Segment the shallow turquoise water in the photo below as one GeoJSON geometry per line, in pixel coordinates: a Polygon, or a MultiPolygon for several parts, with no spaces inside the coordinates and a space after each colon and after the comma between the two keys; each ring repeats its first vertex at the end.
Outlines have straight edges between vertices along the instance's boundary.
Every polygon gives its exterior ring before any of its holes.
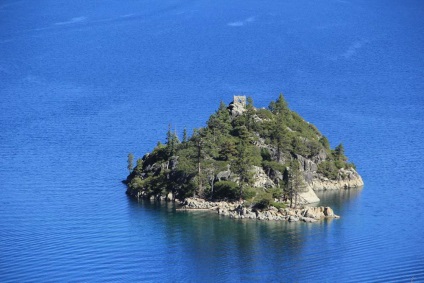
{"type": "Polygon", "coordinates": [[[424,196],[422,157],[424,153],[424,79],[424,5],[419,1],[214,1],[129,1],[77,2],[45,0],[38,4],[32,1],[1,1],[0,8],[0,277],[1,282],[56,281],[233,281],[416,282],[424,281],[424,230],[421,224],[424,196]],[[330,204],[342,218],[317,224],[236,221],[205,213],[176,213],[170,205],[138,202],[127,198],[121,181],[126,175],[126,157],[129,151],[140,157],[165,137],[169,122],[179,131],[201,126],[222,100],[228,103],[234,94],[252,95],[256,106],[266,106],[283,91],[291,107],[319,128],[334,145],[343,142],[347,154],[357,166],[366,184],[364,189],[321,195],[324,204],[330,204]]]}

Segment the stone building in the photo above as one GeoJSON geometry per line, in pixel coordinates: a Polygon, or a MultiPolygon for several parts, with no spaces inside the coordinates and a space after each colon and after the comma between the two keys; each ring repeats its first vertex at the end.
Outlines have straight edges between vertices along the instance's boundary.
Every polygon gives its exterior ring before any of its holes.
{"type": "Polygon", "coordinates": [[[233,102],[230,103],[228,108],[231,112],[232,116],[235,117],[241,115],[246,109],[246,96],[234,96],[233,98],[233,102]]]}

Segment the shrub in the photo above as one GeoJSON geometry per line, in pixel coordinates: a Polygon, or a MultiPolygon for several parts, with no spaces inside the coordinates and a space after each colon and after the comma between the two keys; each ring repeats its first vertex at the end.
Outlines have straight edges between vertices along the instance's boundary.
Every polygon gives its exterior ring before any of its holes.
{"type": "Polygon", "coordinates": [[[319,141],[321,144],[322,145],[323,145],[326,150],[330,150],[330,145],[328,139],[324,136],[322,136],[319,140],[319,141]]]}
{"type": "Polygon", "coordinates": [[[284,164],[279,163],[275,161],[263,161],[262,164],[262,166],[265,172],[267,172],[271,170],[274,171],[278,171],[282,173],[286,170],[284,169],[286,169],[284,164]]]}
{"type": "Polygon", "coordinates": [[[337,178],[338,170],[333,161],[325,161],[321,163],[318,166],[317,172],[322,174],[326,177],[330,179],[334,180],[337,178]]]}
{"type": "Polygon", "coordinates": [[[267,193],[263,192],[255,199],[255,202],[254,207],[260,209],[264,209],[269,207],[269,206],[272,202],[273,201],[271,193],[267,193]]]}
{"type": "Polygon", "coordinates": [[[234,200],[238,198],[239,196],[239,189],[238,184],[232,181],[220,181],[215,183],[214,190],[214,198],[217,199],[225,199],[234,200]]]}
{"type": "Polygon", "coordinates": [[[266,161],[271,161],[271,155],[268,149],[266,148],[261,148],[261,153],[260,151],[263,160],[266,161]]]}
{"type": "Polygon", "coordinates": [[[269,120],[273,118],[273,116],[272,112],[266,109],[260,108],[262,109],[258,109],[256,113],[259,118],[262,119],[267,119],[269,120]]]}
{"type": "Polygon", "coordinates": [[[273,188],[266,190],[271,194],[273,199],[278,199],[282,197],[282,189],[278,188],[273,188]]]}
{"type": "Polygon", "coordinates": [[[130,189],[135,190],[137,190],[142,189],[143,185],[143,181],[142,179],[138,177],[134,177],[128,185],[130,189]]]}
{"type": "Polygon", "coordinates": [[[345,164],[345,168],[348,169],[352,168],[356,170],[356,165],[354,163],[350,162],[349,162],[345,164]]]}
{"type": "Polygon", "coordinates": [[[256,195],[256,190],[252,188],[246,188],[243,190],[242,197],[245,200],[249,200],[255,197],[256,195]]]}
{"type": "Polygon", "coordinates": [[[307,146],[301,138],[297,137],[293,137],[291,143],[292,147],[294,152],[303,156],[309,156],[310,152],[307,146]]]}
{"type": "Polygon", "coordinates": [[[278,209],[282,208],[280,209],[282,209],[286,208],[286,204],[285,203],[277,202],[273,202],[272,201],[271,206],[273,206],[278,209]]]}

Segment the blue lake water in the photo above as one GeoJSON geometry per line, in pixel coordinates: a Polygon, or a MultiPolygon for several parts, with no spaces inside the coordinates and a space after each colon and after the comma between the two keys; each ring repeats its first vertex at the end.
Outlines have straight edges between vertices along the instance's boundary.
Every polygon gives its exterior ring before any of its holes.
{"type": "Polygon", "coordinates": [[[241,281],[315,282],[424,282],[424,161],[424,2],[417,0],[319,0],[149,1],[72,1],[54,0],[34,1],[2,0],[0,9],[0,282],[78,281],[228,282],[241,281]],[[162,140],[170,122],[179,132],[201,126],[222,100],[229,104],[234,94],[252,95],[256,106],[266,106],[284,92],[291,107],[323,132],[334,146],[343,141],[347,154],[356,165],[366,184],[364,189],[321,194],[322,204],[330,204],[342,219],[315,224],[236,221],[201,212],[176,213],[171,204],[139,203],[127,197],[121,181],[127,175],[126,160],[129,151],[140,157],[162,140]]]}

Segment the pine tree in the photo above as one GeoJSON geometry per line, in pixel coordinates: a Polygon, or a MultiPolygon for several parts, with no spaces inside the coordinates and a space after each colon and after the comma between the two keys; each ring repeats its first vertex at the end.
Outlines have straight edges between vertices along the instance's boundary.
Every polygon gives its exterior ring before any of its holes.
{"type": "Polygon", "coordinates": [[[249,164],[247,148],[245,143],[242,142],[237,145],[237,155],[232,165],[233,170],[239,177],[239,192],[240,198],[243,194],[243,190],[246,184],[250,183],[252,178],[251,167],[251,165],[249,164]]]}
{"type": "Polygon", "coordinates": [[[254,121],[255,109],[253,105],[253,99],[250,97],[248,97],[247,100],[247,104],[245,114],[244,112],[246,119],[246,126],[249,131],[253,130],[255,123],[254,121]]]}
{"type": "Polygon", "coordinates": [[[344,147],[343,144],[340,144],[335,148],[334,153],[336,160],[345,161],[346,159],[344,151],[344,147]]]}
{"type": "Polygon", "coordinates": [[[237,146],[237,154],[235,159],[232,164],[232,169],[239,177],[239,182],[240,198],[243,194],[244,188],[252,184],[254,175],[252,171],[252,166],[256,165],[257,166],[261,164],[262,158],[259,150],[248,141],[244,139],[240,139],[240,140],[237,146]]]}
{"type": "Polygon", "coordinates": [[[171,124],[168,125],[168,130],[166,136],[166,151],[168,156],[172,156],[172,139],[171,124]]]}
{"type": "Polygon", "coordinates": [[[269,110],[270,110],[275,114],[287,112],[289,111],[287,102],[286,102],[284,97],[283,94],[280,94],[279,97],[276,102],[272,101],[269,106],[269,110]]]}
{"type": "Polygon", "coordinates": [[[290,166],[287,173],[286,192],[290,201],[290,207],[295,207],[298,202],[298,194],[306,188],[302,174],[299,168],[299,161],[297,160],[293,160],[290,162],[290,166]]]}
{"type": "Polygon", "coordinates": [[[167,133],[166,138],[167,143],[166,146],[166,152],[169,157],[173,156],[175,154],[177,147],[178,143],[179,145],[179,140],[175,130],[174,131],[173,133],[171,130],[171,124],[169,124],[167,133]]]}
{"type": "Polygon", "coordinates": [[[135,169],[136,173],[141,173],[143,169],[143,160],[144,159],[141,158],[137,159],[136,164],[136,165],[135,169]]]}
{"type": "Polygon", "coordinates": [[[209,120],[207,122],[208,127],[214,134],[218,134],[227,135],[231,129],[231,118],[228,110],[224,103],[221,101],[220,105],[218,109],[214,114],[210,116],[209,120]]]}
{"type": "Polygon", "coordinates": [[[184,128],[183,133],[183,143],[186,143],[188,140],[187,130],[188,129],[184,128]]]}
{"type": "Polygon", "coordinates": [[[128,161],[127,159],[128,163],[127,168],[129,171],[129,173],[131,173],[133,169],[134,166],[133,165],[134,155],[131,153],[129,153],[128,156],[128,161]]]}
{"type": "MultiPolygon", "coordinates": [[[[202,196],[204,192],[203,184],[202,163],[202,162],[204,158],[204,142],[201,130],[195,129],[193,131],[192,139],[194,143],[195,147],[195,156],[197,171],[196,180],[197,178],[197,191],[200,196],[202,196]]],[[[194,196],[196,196],[196,189],[193,193],[194,196]]]]}
{"type": "Polygon", "coordinates": [[[290,148],[290,139],[286,124],[282,116],[284,114],[280,113],[279,113],[276,118],[271,137],[275,146],[277,147],[277,161],[280,161],[281,159],[282,152],[290,148]]]}

